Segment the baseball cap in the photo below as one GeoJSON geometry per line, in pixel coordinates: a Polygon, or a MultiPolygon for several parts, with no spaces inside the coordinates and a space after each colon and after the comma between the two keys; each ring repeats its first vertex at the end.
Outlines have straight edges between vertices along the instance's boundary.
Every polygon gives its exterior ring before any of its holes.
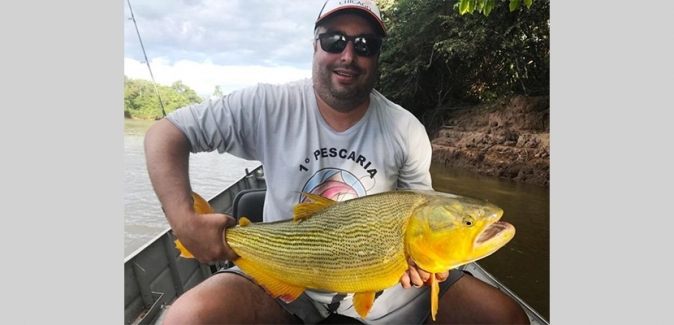
{"type": "Polygon", "coordinates": [[[368,14],[365,16],[373,18],[369,20],[374,20],[375,26],[381,29],[377,31],[383,36],[386,36],[386,29],[382,21],[379,9],[372,0],[327,0],[324,4],[319,14],[315,24],[316,28],[320,22],[327,18],[343,11],[344,10],[359,10],[368,14]]]}

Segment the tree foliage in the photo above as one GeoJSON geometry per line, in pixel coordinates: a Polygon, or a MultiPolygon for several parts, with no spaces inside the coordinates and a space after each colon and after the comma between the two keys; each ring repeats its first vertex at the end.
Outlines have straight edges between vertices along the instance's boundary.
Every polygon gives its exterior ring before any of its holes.
{"type": "Polygon", "coordinates": [[[216,97],[222,97],[224,95],[221,89],[221,87],[220,85],[216,85],[214,91],[213,96],[216,97]]]}
{"type": "MultiPolygon", "coordinates": [[[[496,0],[460,0],[457,4],[459,9],[459,13],[462,15],[475,12],[481,13],[485,16],[488,16],[493,9],[496,3],[496,0]]],[[[519,8],[522,3],[526,8],[530,8],[534,0],[500,0],[503,2],[509,1],[508,8],[510,12],[514,11],[519,8]]]]}
{"type": "Polygon", "coordinates": [[[524,1],[524,6],[513,7],[513,1],[472,0],[462,16],[460,12],[464,0],[380,0],[379,3],[388,32],[380,59],[380,76],[377,87],[382,93],[419,117],[450,107],[488,102],[494,99],[515,94],[534,95],[544,95],[549,93],[549,0],[524,1]],[[480,11],[483,15],[473,15],[471,10],[480,11]]]}
{"type": "MultiPolygon", "coordinates": [[[[131,79],[125,76],[124,107],[124,116],[130,118],[156,119],[162,117],[161,106],[152,82],[140,79],[131,79]]],[[[170,87],[161,85],[157,85],[157,91],[158,91],[167,114],[181,107],[200,102],[204,100],[193,90],[184,84],[180,80],[173,83],[170,87]]]]}

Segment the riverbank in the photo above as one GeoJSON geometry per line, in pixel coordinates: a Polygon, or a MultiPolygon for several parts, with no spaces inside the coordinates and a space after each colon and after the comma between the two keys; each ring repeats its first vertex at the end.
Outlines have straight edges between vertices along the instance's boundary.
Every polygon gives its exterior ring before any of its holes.
{"type": "Polygon", "coordinates": [[[458,109],[449,113],[446,123],[432,139],[433,160],[449,166],[471,170],[483,174],[548,187],[550,178],[549,97],[533,97],[517,96],[503,102],[474,108],[458,109]]]}

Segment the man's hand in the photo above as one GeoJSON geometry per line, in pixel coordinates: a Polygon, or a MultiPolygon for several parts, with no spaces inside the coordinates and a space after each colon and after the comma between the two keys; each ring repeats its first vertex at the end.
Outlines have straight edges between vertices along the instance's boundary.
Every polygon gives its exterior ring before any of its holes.
{"type": "MultiPolygon", "coordinates": [[[[418,288],[427,283],[432,274],[425,271],[418,267],[411,258],[408,261],[409,267],[407,271],[401,276],[400,282],[402,286],[406,289],[413,286],[418,288]]],[[[435,278],[440,282],[445,281],[449,276],[449,271],[441,273],[436,273],[435,278]]]]}
{"type": "Polygon", "coordinates": [[[173,227],[173,232],[185,247],[199,262],[206,263],[214,261],[233,260],[238,257],[226,243],[225,234],[225,229],[235,226],[236,222],[233,217],[223,214],[201,214],[195,213],[192,215],[180,217],[181,222],[179,227],[173,227]]]}

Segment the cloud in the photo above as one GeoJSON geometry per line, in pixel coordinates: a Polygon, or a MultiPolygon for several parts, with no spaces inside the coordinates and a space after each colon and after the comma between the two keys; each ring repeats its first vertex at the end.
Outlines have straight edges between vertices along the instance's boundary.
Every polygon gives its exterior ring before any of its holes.
{"type": "MultiPolygon", "coordinates": [[[[282,82],[310,76],[312,52],[313,25],[324,0],[281,1],[275,0],[172,0],[168,1],[130,0],[133,12],[155,79],[158,83],[169,85],[178,79],[203,96],[212,94],[216,85],[220,85],[224,92],[259,82],[282,82]]],[[[125,75],[132,78],[150,79],[143,52],[133,21],[126,19],[124,39],[125,75]]],[[[130,19],[131,13],[125,0],[125,17],[130,19]]]]}
{"type": "MultiPolygon", "coordinates": [[[[206,62],[204,63],[186,60],[171,63],[167,60],[162,58],[150,60],[150,64],[156,83],[169,86],[176,81],[181,80],[186,85],[197,92],[202,97],[207,97],[213,94],[216,85],[220,85],[222,92],[226,94],[234,90],[260,83],[279,83],[311,77],[311,70],[287,66],[277,67],[254,65],[225,66],[206,62]]],[[[124,58],[125,75],[130,78],[151,80],[150,73],[146,64],[130,58],[124,58]]]]}

